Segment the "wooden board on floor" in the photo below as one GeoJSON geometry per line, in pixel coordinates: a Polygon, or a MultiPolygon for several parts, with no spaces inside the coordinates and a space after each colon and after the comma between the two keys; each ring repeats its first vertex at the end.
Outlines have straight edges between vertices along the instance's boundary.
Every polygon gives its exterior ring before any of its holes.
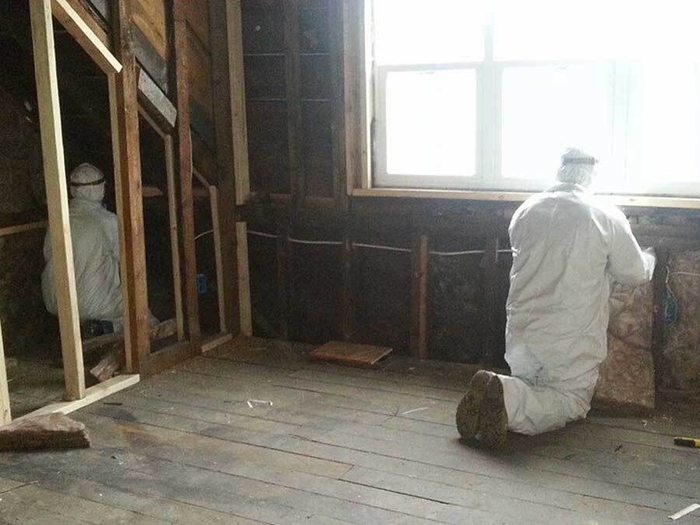
{"type": "Polygon", "coordinates": [[[360,367],[373,367],[378,362],[389,355],[393,350],[392,348],[357,344],[336,341],[332,341],[312,351],[309,355],[311,359],[316,360],[337,363],[349,366],[360,367]]]}

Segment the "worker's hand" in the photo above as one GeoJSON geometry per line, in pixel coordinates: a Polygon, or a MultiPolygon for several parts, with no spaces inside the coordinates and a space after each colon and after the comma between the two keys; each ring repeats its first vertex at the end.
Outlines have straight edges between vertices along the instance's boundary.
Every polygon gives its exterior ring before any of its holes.
{"type": "Polygon", "coordinates": [[[644,252],[645,253],[649,254],[656,259],[656,255],[655,250],[653,247],[649,247],[645,249],[644,252]]]}

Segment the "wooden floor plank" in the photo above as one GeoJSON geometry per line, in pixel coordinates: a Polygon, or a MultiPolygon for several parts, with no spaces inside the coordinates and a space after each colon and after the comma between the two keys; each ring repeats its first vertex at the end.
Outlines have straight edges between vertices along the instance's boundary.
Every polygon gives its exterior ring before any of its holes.
{"type": "MultiPolygon", "coordinates": [[[[662,416],[639,419],[608,418],[597,415],[559,431],[533,438],[513,437],[505,449],[495,453],[461,444],[454,426],[454,410],[475,367],[416,361],[395,355],[372,371],[307,361],[309,346],[258,340],[238,341],[187,362],[74,414],[87,425],[93,442],[93,449],[35,454],[0,455],[0,523],[125,523],[337,525],[377,523],[431,525],[440,524],[580,523],[649,525],[666,521],[668,515],[695,501],[700,490],[700,457],[696,451],[673,447],[672,436],[700,428],[691,421],[662,416]]],[[[700,525],[700,517],[689,515],[683,523],[700,525]]]]}
{"type": "MultiPolygon", "coordinates": [[[[593,496],[588,498],[588,505],[582,505],[580,498],[572,503],[569,497],[569,506],[575,509],[578,505],[590,509],[595,509],[601,505],[601,500],[596,498],[604,498],[603,505],[609,509],[614,508],[616,516],[622,519],[630,515],[636,516],[634,520],[629,523],[653,523],[664,512],[651,511],[649,507],[643,503],[644,498],[648,498],[651,494],[644,492],[638,496],[636,503],[631,505],[615,505],[607,496],[608,492],[614,496],[616,487],[603,486],[603,488],[593,487],[598,488],[598,492],[593,496]],[[643,515],[650,516],[651,521],[646,521],[641,519],[640,513],[643,515]],[[642,505],[641,510],[638,505],[642,505]]],[[[284,447],[284,445],[275,444],[269,440],[262,440],[253,433],[246,433],[226,426],[226,431],[220,431],[218,432],[214,429],[211,430],[218,435],[237,440],[246,440],[249,442],[257,442],[271,447],[278,446],[284,447]]],[[[500,480],[493,480],[487,473],[472,481],[482,487],[488,484],[487,492],[490,491],[495,494],[502,493],[504,482],[500,480]]],[[[381,464],[376,455],[370,454],[370,457],[363,463],[369,467],[381,464]]],[[[419,472],[421,470],[414,468],[422,464],[409,465],[404,461],[401,465],[399,472],[405,472],[413,466],[413,472],[419,472]]],[[[565,482],[567,479],[560,476],[549,480],[549,488],[551,489],[562,483],[562,478],[565,482]]],[[[543,491],[539,503],[546,505],[551,501],[552,495],[543,491]]],[[[460,478],[469,479],[465,473],[452,471],[450,474],[459,474],[460,478]]],[[[511,494],[507,489],[504,494],[507,496],[516,496],[520,497],[517,491],[511,494]]],[[[439,479],[445,476],[445,471],[436,473],[435,479],[439,479]]],[[[417,448],[417,455],[425,452],[428,456],[429,453],[417,448]]],[[[357,432],[362,433],[368,429],[367,428],[358,428],[357,432]]],[[[582,480],[581,485],[585,487],[587,480],[582,480]]],[[[677,497],[674,502],[680,501],[677,497]]],[[[499,502],[499,506],[505,502],[499,502]]],[[[526,495],[524,498],[531,497],[526,495]]],[[[569,521],[565,519],[564,522],[569,521]]],[[[423,474],[425,478],[425,472],[423,474]]]]}

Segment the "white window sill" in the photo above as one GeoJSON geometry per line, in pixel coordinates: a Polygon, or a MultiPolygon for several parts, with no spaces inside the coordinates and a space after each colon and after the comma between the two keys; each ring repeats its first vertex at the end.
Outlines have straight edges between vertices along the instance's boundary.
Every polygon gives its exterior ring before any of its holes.
{"type": "MultiPolygon", "coordinates": [[[[352,190],[352,197],[387,198],[407,198],[465,200],[508,202],[517,203],[522,202],[537,192],[476,191],[456,190],[410,189],[376,188],[356,188],[352,190]]],[[[600,198],[618,206],[667,208],[690,209],[700,209],[700,198],[690,197],[667,197],[635,195],[599,195],[600,198]]]]}

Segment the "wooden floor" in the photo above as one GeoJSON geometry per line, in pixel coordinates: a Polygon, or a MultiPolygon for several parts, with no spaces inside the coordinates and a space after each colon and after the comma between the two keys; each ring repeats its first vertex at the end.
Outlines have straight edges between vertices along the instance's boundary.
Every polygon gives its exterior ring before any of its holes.
{"type": "MultiPolygon", "coordinates": [[[[0,455],[0,522],[23,524],[139,523],[236,524],[260,523],[321,525],[352,524],[650,524],[671,523],[667,516],[700,499],[700,450],[675,448],[671,437],[678,434],[700,435],[700,423],[662,416],[645,420],[596,417],[539,438],[512,437],[507,450],[495,453],[461,444],[453,424],[454,412],[469,376],[468,368],[393,358],[379,370],[362,370],[306,361],[303,347],[253,340],[219,349],[214,354],[197,358],[74,414],[89,427],[94,447],[83,451],[0,455]]],[[[700,515],[689,515],[677,523],[700,524],[700,515]]]]}

